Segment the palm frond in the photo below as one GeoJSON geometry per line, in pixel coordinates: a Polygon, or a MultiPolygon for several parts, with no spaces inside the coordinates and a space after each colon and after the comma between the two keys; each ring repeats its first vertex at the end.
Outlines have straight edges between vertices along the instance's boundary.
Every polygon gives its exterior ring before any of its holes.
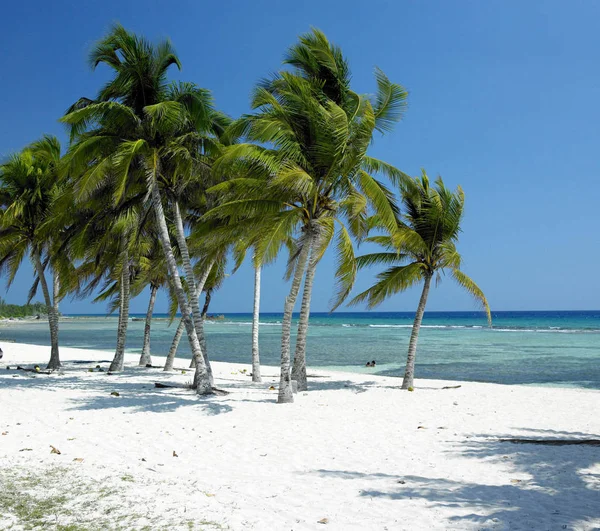
{"type": "Polygon", "coordinates": [[[488,324],[491,326],[492,319],[489,304],[484,294],[474,281],[464,273],[458,269],[452,269],[451,273],[455,281],[475,298],[475,300],[479,303],[486,313],[488,324]]]}
{"type": "Polygon", "coordinates": [[[378,88],[373,105],[375,116],[376,129],[383,133],[392,131],[395,124],[402,118],[407,106],[407,100],[408,92],[400,85],[395,83],[391,83],[382,70],[375,68],[375,76],[378,88]]]}
{"type": "Polygon", "coordinates": [[[377,275],[377,282],[371,287],[358,295],[351,300],[349,304],[354,305],[366,302],[369,310],[381,304],[384,300],[397,293],[407,289],[422,281],[424,271],[422,263],[414,262],[404,266],[394,266],[382,272],[377,275]]]}

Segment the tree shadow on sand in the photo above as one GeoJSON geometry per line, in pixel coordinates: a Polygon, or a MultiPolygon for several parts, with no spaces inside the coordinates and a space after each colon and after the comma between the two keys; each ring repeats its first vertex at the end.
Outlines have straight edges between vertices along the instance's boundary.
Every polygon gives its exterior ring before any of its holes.
{"type": "MultiPolygon", "coordinates": [[[[454,508],[455,515],[449,518],[449,528],[500,529],[574,529],[587,530],[600,529],[600,474],[598,470],[600,455],[597,448],[588,446],[561,446],[530,444],[514,444],[499,440],[514,437],[510,434],[490,440],[488,435],[476,435],[463,446],[448,452],[512,468],[511,474],[515,478],[508,484],[490,484],[494,480],[483,477],[481,483],[471,483],[445,478],[413,476],[394,476],[384,473],[366,474],[359,472],[331,470],[316,470],[319,475],[361,482],[360,497],[383,498],[399,501],[420,498],[427,501],[431,507],[454,508]],[[382,481],[390,488],[380,488],[382,481]]],[[[530,430],[532,437],[542,440],[598,438],[599,436],[576,432],[568,433],[549,430],[530,430]]],[[[528,430],[518,429],[522,433],[528,430]]]]}
{"type": "Polygon", "coordinates": [[[400,383],[396,386],[384,385],[380,382],[374,381],[370,381],[358,382],[349,380],[337,379],[333,379],[327,380],[315,380],[317,381],[308,380],[308,391],[317,391],[340,390],[346,389],[358,393],[366,392],[371,389],[385,389],[400,390],[400,383]]]}
{"type": "MultiPolygon", "coordinates": [[[[222,397],[214,396],[199,397],[193,390],[182,388],[154,389],[154,381],[169,379],[174,373],[165,373],[161,370],[141,368],[128,366],[121,372],[112,374],[95,372],[88,375],[89,369],[104,364],[93,361],[88,364],[77,364],[65,363],[64,374],[58,373],[46,375],[13,370],[0,372],[0,387],[11,389],[50,389],[55,392],[66,390],[83,390],[85,394],[71,400],[70,410],[92,410],[123,409],[130,412],[147,411],[160,413],[174,411],[181,407],[195,408],[208,415],[216,415],[232,411],[233,407],[223,401],[222,397]],[[112,396],[113,391],[119,396],[112,396]]],[[[190,384],[194,373],[190,371],[190,384]]]]}

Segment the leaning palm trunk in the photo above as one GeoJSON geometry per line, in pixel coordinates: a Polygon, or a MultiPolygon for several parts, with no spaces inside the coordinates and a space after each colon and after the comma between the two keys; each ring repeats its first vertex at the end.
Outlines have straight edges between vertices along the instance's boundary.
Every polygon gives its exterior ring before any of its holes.
{"type": "Polygon", "coordinates": [[[259,326],[260,304],[261,271],[261,266],[255,266],[254,298],[253,314],[252,329],[252,382],[262,382],[261,373],[259,351],[259,326]]]}
{"type": "Polygon", "coordinates": [[[291,361],[290,350],[291,324],[293,311],[304,273],[308,256],[312,246],[312,240],[313,236],[310,232],[307,239],[304,243],[297,261],[293,279],[289,295],[285,298],[284,313],[282,323],[281,362],[281,369],[278,399],[278,403],[289,403],[293,402],[293,394],[291,386],[290,361],[291,361]]]}
{"type": "Polygon", "coordinates": [[[207,316],[211,301],[212,297],[212,289],[208,289],[206,292],[205,297],[205,302],[201,312],[201,316],[203,320],[205,320],[207,316]]]}
{"type": "Polygon", "coordinates": [[[51,352],[51,359],[49,364],[49,368],[53,367],[58,368],[60,367],[59,351],[59,303],[60,299],[59,295],[60,291],[60,282],[58,273],[55,269],[53,272],[53,320],[50,324],[51,330],[51,339],[54,338],[51,342],[52,347],[51,352]]]}
{"type": "MultiPolygon", "coordinates": [[[[182,217],[178,202],[174,201],[173,207],[175,220],[177,241],[179,246],[187,284],[192,294],[198,294],[191,297],[190,303],[190,307],[197,333],[201,346],[205,346],[204,331],[200,308],[198,299],[202,291],[196,292],[196,284],[184,230],[182,217]]],[[[213,377],[211,365],[206,351],[203,349],[204,362],[211,382],[211,387],[213,384],[213,377]]],[[[192,368],[196,365],[193,357],[192,362],[192,368]]]]}
{"type": "Polygon", "coordinates": [[[177,329],[167,356],[164,368],[164,371],[169,371],[173,370],[174,360],[181,338],[185,329],[185,323],[182,317],[178,325],[177,329]]]}
{"type": "MultiPolygon", "coordinates": [[[[199,333],[199,338],[204,353],[208,358],[208,353],[206,337],[204,325],[206,316],[210,302],[210,289],[206,295],[206,300],[203,308],[201,313],[201,317],[199,322],[196,326],[199,333]]],[[[191,359],[190,368],[195,367],[195,360],[191,359]]],[[[198,284],[197,286],[197,292],[199,293],[202,291],[198,291],[198,284]]]]}
{"type": "Polygon", "coordinates": [[[297,381],[298,391],[303,391],[307,390],[306,357],[306,346],[310,312],[310,307],[313,283],[316,270],[317,262],[316,254],[313,249],[308,264],[306,274],[300,315],[299,319],[295,353],[292,374],[292,379],[297,381]]]}
{"type": "Polygon", "coordinates": [[[130,287],[130,273],[127,259],[121,275],[120,286],[120,300],[119,315],[117,335],[117,343],[114,357],[109,368],[109,372],[118,372],[123,370],[124,364],[124,354],[129,315],[130,287]]]}
{"type": "MultiPolygon", "coordinates": [[[[37,250],[33,252],[33,259],[34,263],[42,289],[44,298],[47,308],[50,333],[51,343],[51,356],[47,368],[53,370],[60,368],[61,364],[59,354],[58,329],[58,314],[53,302],[50,297],[50,294],[39,252],[37,250]]],[[[56,304],[59,298],[55,297],[56,304]]]]}
{"type": "Polygon", "coordinates": [[[170,276],[187,333],[193,357],[197,360],[197,364],[193,384],[198,394],[212,394],[212,382],[205,363],[202,351],[186,298],[171,245],[160,192],[157,181],[158,165],[158,155],[155,150],[153,155],[151,181],[150,185],[154,210],[159,230],[159,236],[167,262],[170,276]]]}
{"type": "MultiPolygon", "coordinates": [[[[165,364],[164,370],[169,371],[173,369],[174,360],[184,328],[184,324],[183,319],[181,319],[172,342],[165,364]]],[[[196,289],[196,295],[197,297],[203,288],[216,260],[212,260],[199,280],[196,289]]],[[[206,341],[204,335],[200,346],[204,349],[206,346],[206,341]]],[[[195,368],[195,359],[193,356],[190,368],[195,368]]],[[[203,325],[200,331],[204,332],[203,325]]]]}
{"type": "Polygon", "coordinates": [[[153,311],[158,290],[158,286],[152,284],[151,287],[150,298],[146,317],[144,331],[143,346],[139,364],[141,366],[151,365],[150,336],[153,311]]]}
{"type": "MultiPolygon", "coordinates": [[[[196,289],[194,297],[197,302],[203,290],[209,275],[217,259],[212,259],[206,267],[201,277],[196,284],[196,289]]],[[[204,326],[204,313],[202,313],[199,321],[195,323],[200,343],[206,359],[208,358],[208,354],[206,338],[204,326]]],[[[190,368],[195,368],[195,359],[192,357],[190,368]]],[[[212,379],[212,370],[209,363],[209,372],[212,379]]]]}
{"type": "Polygon", "coordinates": [[[425,278],[423,289],[415,317],[410,339],[406,366],[405,373],[401,389],[412,389],[414,385],[414,372],[416,352],[418,336],[429,292],[432,275],[428,274],[425,278]]]}

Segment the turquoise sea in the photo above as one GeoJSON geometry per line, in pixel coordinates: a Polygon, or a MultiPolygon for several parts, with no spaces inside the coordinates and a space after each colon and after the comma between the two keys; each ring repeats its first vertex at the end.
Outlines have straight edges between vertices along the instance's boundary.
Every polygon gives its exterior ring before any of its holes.
{"type": "MultiPolygon", "coordinates": [[[[492,328],[488,328],[484,315],[477,312],[426,312],[419,340],[416,371],[417,378],[425,378],[521,384],[572,386],[600,389],[600,311],[553,311],[549,312],[494,312],[492,328]]],[[[309,365],[340,370],[397,376],[402,376],[413,317],[412,313],[340,313],[319,313],[311,314],[307,356],[309,365]],[[377,363],[375,369],[365,368],[365,362],[375,359],[377,363]]],[[[209,354],[212,360],[249,363],[251,347],[251,314],[226,314],[224,319],[206,323],[209,354]]],[[[92,316],[67,316],[61,321],[60,340],[63,346],[100,349],[110,351],[115,347],[116,317],[92,316]]],[[[0,344],[5,350],[12,348],[6,341],[40,344],[50,344],[47,322],[33,321],[13,325],[9,323],[0,327],[0,344]]],[[[281,314],[261,314],[260,343],[262,362],[267,365],[278,365],[279,359],[281,314]]],[[[152,353],[166,355],[177,323],[170,324],[164,315],[153,321],[152,338],[152,353]]],[[[144,321],[132,320],[129,325],[127,352],[140,352],[144,321]]],[[[183,358],[188,356],[189,348],[184,335],[177,355],[183,358]]]]}

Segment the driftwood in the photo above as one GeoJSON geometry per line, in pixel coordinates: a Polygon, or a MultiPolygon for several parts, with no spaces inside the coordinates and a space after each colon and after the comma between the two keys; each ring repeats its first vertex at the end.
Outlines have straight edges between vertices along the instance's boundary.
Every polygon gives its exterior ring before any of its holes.
{"type": "MultiPolygon", "coordinates": [[[[189,385],[183,384],[164,384],[159,382],[155,382],[155,388],[163,389],[164,388],[192,389],[189,385]]],[[[212,386],[213,393],[220,396],[224,396],[230,394],[229,392],[212,386]]]]}
{"type": "Polygon", "coordinates": [[[52,374],[52,371],[43,371],[39,369],[38,370],[34,369],[30,369],[24,368],[20,366],[18,366],[17,365],[16,370],[21,370],[25,372],[29,372],[37,374],[44,374],[48,375],[52,374]]]}
{"type": "Polygon", "coordinates": [[[531,444],[540,445],[563,446],[571,445],[594,446],[600,446],[600,439],[531,439],[511,438],[506,439],[500,439],[500,442],[507,442],[515,444],[531,444]]]}
{"type": "MultiPolygon", "coordinates": [[[[192,367],[182,368],[174,368],[176,367],[172,368],[172,371],[183,371],[187,372],[196,370],[192,367]]],[[[164,369],[164,366],[159,366],[148,364],[144,367],[147,368],[160,369],[164,369]]]]}
{"type": "Polygon", "coordinates": [[[187,385],[183,384],[164,384],[159,382],[155,382],[155,388],[189,388],[187,385]]]}
{"type": "MultiPolygon", "coordinates": [[[[326,375],[319,375],[307,374],[307,378],[330,378],[330,376],[326,375]]],[[[280,375],[262,375],[262,378],[280,378],[280,375]]],[[[253,373],[245,373],[245,375],[251,377],[253,373]]]]}
{"type": "Polygon", "coordinates": [[[457,385],[455,386],[445,386],[441,388],[443,389],[456,389],[462,387],[461,385],[457,385]]]}

